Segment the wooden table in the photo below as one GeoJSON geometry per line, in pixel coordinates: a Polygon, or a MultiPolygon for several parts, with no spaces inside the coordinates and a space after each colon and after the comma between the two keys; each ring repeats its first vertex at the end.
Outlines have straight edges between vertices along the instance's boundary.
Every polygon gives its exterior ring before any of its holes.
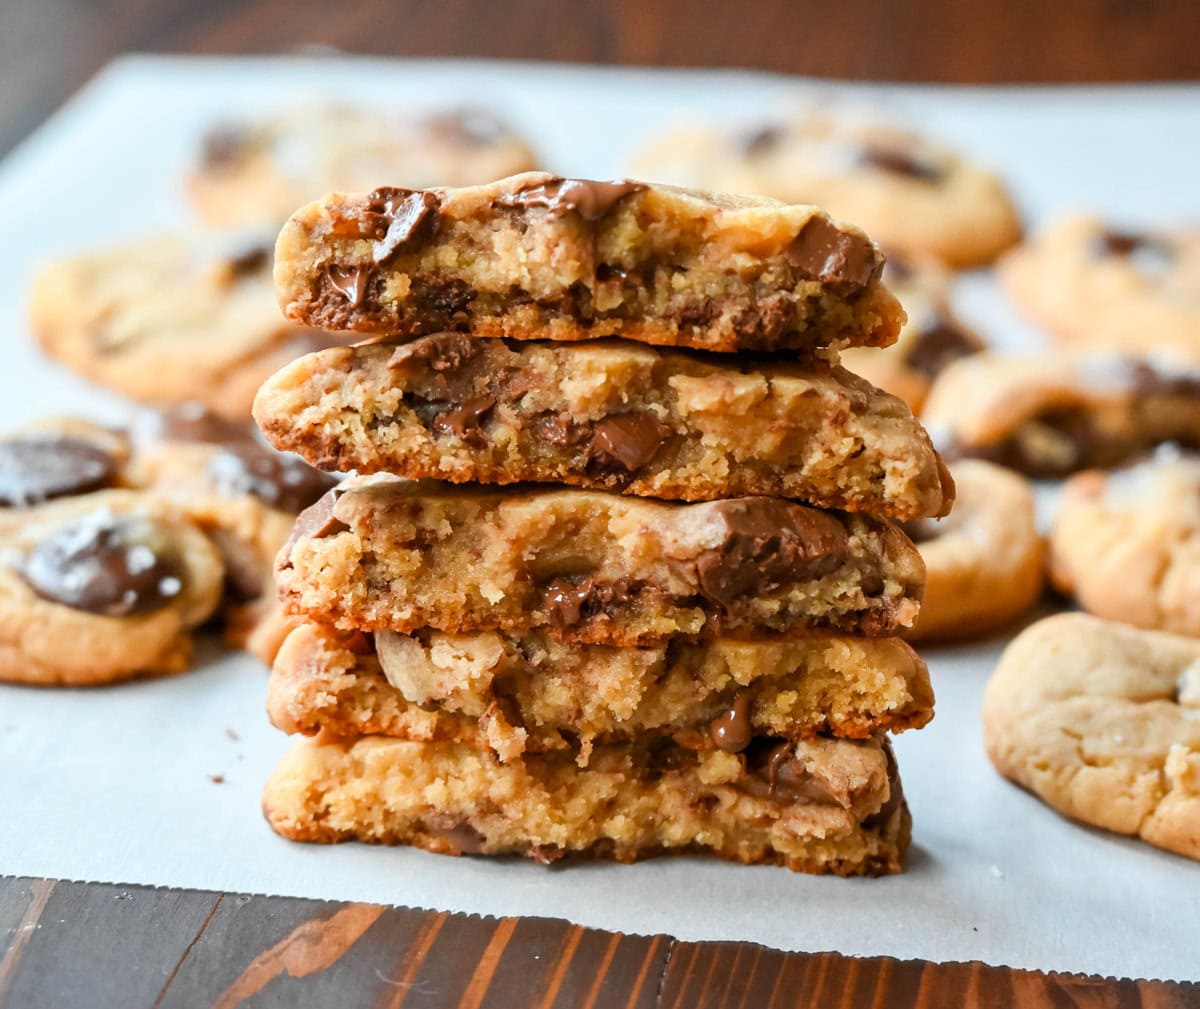
{"type": "Polygon", "coordinates": [[[1164,80],[1200,78],[1200,20],[1194,0],[824,0],[756,0],[740,3],[708,3],[695,0],[591,0],[587,3],[546,0],[254,0],[242,3],[207,0],[9,0],[0,8],[0,154],[9,149],[113,56],[125,51],[276,53],[322,44],[350,51],[413,56],[462,56],[675,66],[735,66],[840,78],[967,82],[1164,80]]]}
{"type": "MultiPolygon", "coordinates": [[[[367,905],[0,877],[0,1005],[3,1009],[275,1006],[346,1006],[681,1007],[955,1007],[1052,1006],[1173,1008],[1200,1005],[1200,986],[1081,978],[961,964],[780,953],[748,944],[684,943],[665,936],[621,936],[543,919],[488,919],[367,905]]],[[[545,0],[331,3],[326,0],[262,0],[245,4],[187,0],[15,0],[0,13],[0,153],[7,151],[109,59],[122,51],[289,52],[318,44],[354,51],[412,56],[468,56],[681,66],[740,66],[828,77],[967,82],[1144,80],[1200,77],[1200,17],[1194,0],[1063,0],[1053,3],[970,0],[841,0],[763,0],[740,4],[684,3],[679,0],[598,0],[584,5],[545,0]]]]}

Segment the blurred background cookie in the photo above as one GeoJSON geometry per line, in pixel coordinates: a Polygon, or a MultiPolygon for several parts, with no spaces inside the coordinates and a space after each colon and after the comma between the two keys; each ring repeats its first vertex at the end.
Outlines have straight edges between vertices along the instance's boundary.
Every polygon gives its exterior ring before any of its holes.
{"type": "Polygon", "coordinates": [[[1153,456],[1127,468],[1105,473],[1094,471],[1078,474],[1064,488],[1051,538],[1051,577],[1061,591],[1076,598],[1082,608],[1099,616],[1139,626],[1200,636],[1200,457],[1182,455],[1174,446],[1164,446],[1153,456]]]}
{"type": "Polygon", "coordinates": [[[955,267],[977,266],[989,262],[1021,237],[1021,223],[1012,199],[998,176],[928,138],[903,129],[818,111],[748,127],[683,126],[668,132],[632,161],[633,176],[695,188],[766,195],[791,203],[813,203],[827,210],[833,217],[855,222],[884,247],[936,257],[955,267]]]}
{"type": "Polygon", "coordinates": [[[1053,224],[1028,244],[1011,252],[1000,264],[1000,277],[1018,305],[1062,342],[1083,347],[1102,347],[1139,353],[1163,349],[1200,357],[1200,228],[1145,231],[1126,231],[1091,217],[1073,216],[1053,224]]]}
{"type": "Polygon", "coordinates": [[[953,511],[941,521],[923,520],[906,525],[926,565],[926,592],[916,624],[905,636],[910,640],[944,640],[974,637],[1003,627],[1038,601],[1044,585],[1043,543],[1036,526],[1034,491],[1024,477],[982,460],[961,460],[950,467],[958,491],[953,511]]]}
{"type": "Polygon", "coordinates": [[[178,234],[147,238],[48,264],[34,278],[30,299],[31,328],[43,349],[62,363],[91,380],[142,403],[166,405],[198,401],[222,416],[245,421],[258,386],[280,367],[304,353],[338,341],[335,337],[289,323],[280,313],[271,279],[273,235],[266,232],[250,235],[178,234]]]}
{"type": "Polygon", "coordinates": [[[204,138],[198,163],[187,178],[187,192],[199,216],[213,226],[230,227],[283,221],[300,206],[333,191],[369,191],[383,184],[413,188],[477,184],[538,168],[537,159],[527,143],[498,117],[483,109],[453,109],[424,115],[332,105],[293,108],[262,120],[214,126],[204,138]]]}

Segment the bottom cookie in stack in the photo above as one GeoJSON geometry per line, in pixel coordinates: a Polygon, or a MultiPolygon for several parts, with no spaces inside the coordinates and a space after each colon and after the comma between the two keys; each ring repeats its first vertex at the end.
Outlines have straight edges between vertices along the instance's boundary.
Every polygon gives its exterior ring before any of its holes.
{"type": "Polygon", "coordinates": [[[523,854],[545,861],[569,855],[603,856],[625,861],[671,852],[703,852],[742,862],[781,864],[800,871],[866,875],[897,871],[909,838],[909,820],[886,732],[921,726],[932,716],[932,695],[924,663],[903,641],[815,634],[790,642],[670,641],[646,648],[564,644],[545,634],[345,633],[307,624],[292,632],[276,659],[268,704],[273,722],[284,731],[318,735],[294,748],[269,780],[264,797],[265,816],[279,833],[298,840],[408,843],[441,853],[523,854]]]}

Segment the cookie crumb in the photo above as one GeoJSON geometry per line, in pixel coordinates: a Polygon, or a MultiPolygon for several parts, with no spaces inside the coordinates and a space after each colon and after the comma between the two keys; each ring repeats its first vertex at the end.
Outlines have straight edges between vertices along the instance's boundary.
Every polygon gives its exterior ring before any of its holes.
{"type": "Polygon", "coordinates": [[[223,774],[211,774],[207,776],[211,782],[215,784],[221,784],[225,782],[225,778],[223,774]]]}
{"type": "Polygon", "coordinates": [[[233,729],[228,727],[224,730],[227,738],[232,741],[240,741],[240,735],[233,729]]]}

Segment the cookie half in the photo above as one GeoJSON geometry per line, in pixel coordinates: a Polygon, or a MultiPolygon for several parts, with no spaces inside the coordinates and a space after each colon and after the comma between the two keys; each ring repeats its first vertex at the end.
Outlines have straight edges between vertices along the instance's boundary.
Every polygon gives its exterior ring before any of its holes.
{"type": "Polygon", "coordinates": [[[1025,787],[1062,814],[1111,831],[1138,836],[1153,845],[1200,860],[1200,640],[1142,630],[1080,614],[1065,614],[1045,619],[1026,630],[1009,645],[987,687],[983,711],[985,741],[990,758],[1000,772],[1025,787]]]}
{"type": "Polygon", "coordinates": [[[669,735],[690,748],[742,752],[755,737],[810,738],[823,733],[852,739],[923,726],[932,716],[933,696],[924,662],[898,638],[872,639],[819,635],[783,642],[717,640],[705,643],[674,641],[639,649],[567,644],[543,633],[451,635],[431,630],[414,634],[338,632],[316,625],[303,625],[291,633],[274,661],[267,708],[273,723],[284,732],[338,736],[383,735],[416,741],[455,741],[492,750],[504,761],[528,752],[571,749],[584,767],[595,744],[669,735]]]}
{"type": "Polygon", "coordinates": [[[276,248],[275,286],[287,317],[307,326],[385,336],[464,330],[481,336],[575,340],[615,336],[647,343],[716,351],[794,349],[806,350],[844,344],[883,346],[895,341],[904,314],[879,279],[885,256],[859,229],[835,222],[814,206],[789,206],[764,198],[701,193],[631,181],[599,182],[528,172],[486,186],[419,190],[389,187],[358,195],[333,194],[296,212],[281,232],[276,248]]]}
{"type": "Polygon", "coordinates": [[[765,358],[723,359],[606,340],[580,345],[476,339],[464,334],[446,333],[410,341],[326,350],[298,360],[268,381],[257,397],[254,415],[275,447],[297,453],[326,469],[483,483],[556,482],[668,499],[709,500],[750,494],[789,497],[822,507],[868,512],[905,519],[945,514],[953,498],[953,485],[921,426],[903,404],[843,370],[817,361],[804,366],[765,358]]]}
{"type": "Polygon", "coordinates": [[[450,631],[550,629],[565,640],[636,646],[679,636],[797,634],[815,628],[885,637],[914,622],[925,577],[919,554],[899,528],[870,516],[820,511],[779,499],[758,497],[679,505],[580,490],[499,490],[377,476],[347,480],[301,516],[277,563],[277,586],[288,613],[344,629],[410,632],[426,627],[450,631]]]}
{"type": "Polygon", "coordinates": [[[581,768],[565,753],[530,755],[500,765],[485,753],[457,743],[415,743],[370,736],[352,743],[301,742],[286,755],[266,785],[262,803],[268,823],[285,838],[323,842],[351,840],[414,845],[442,854],[516,854],[547,862],[570,856],[603,857],[625,862],[668,853],[702,852],[742,863],[780,864],[797,871],[874,876],[897,871],[910,838],[910,823],[894,761],[886,741],[814,740],[785,745],[770,740],[744,754],[692,751],[667,741],[597,747],[587,768],[581,768]]]}

